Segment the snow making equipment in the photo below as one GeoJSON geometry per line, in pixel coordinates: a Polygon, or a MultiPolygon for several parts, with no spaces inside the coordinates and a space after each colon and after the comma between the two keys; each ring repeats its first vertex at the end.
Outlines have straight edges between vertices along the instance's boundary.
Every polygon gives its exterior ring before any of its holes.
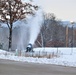
{"type": "Polygon", "coordinates": [[[32,44],[28,44],[28,46],[26,48],[26,52],[33,52],[33,48],[32,44]]]}

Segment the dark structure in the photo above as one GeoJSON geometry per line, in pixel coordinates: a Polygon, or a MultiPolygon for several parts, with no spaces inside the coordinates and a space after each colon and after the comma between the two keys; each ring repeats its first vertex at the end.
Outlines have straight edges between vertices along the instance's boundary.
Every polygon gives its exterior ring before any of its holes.
{"type": "Polygon", "coordinates": [[[26,48],[26,52],[34,52],[33,49],[33,48],[32,44],[28,44],[28,46],[26,48]]]}

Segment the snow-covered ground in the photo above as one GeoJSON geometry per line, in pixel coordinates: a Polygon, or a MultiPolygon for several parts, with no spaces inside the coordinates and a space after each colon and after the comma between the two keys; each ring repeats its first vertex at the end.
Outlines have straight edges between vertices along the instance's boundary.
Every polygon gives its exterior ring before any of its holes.
{"type": "Polygon", "coordinates": [[[52,53],[57,54],[57,56],[55,57],[50,58],[42,57],[41,58],[37,57],[32,57],[18,56],[17,54],[17,50],[15,53],[9,52],[3,51],[5,50],[0,50],[0,59],[5,59],[17,61],[26,62],[34,63],[47,64],[51,64],[60,65],[67,66],[76,67],[76,48],[34,48],[34,52],[35,51],[34,53],[42,52],[47,52],[47,54],[52,53]]]}

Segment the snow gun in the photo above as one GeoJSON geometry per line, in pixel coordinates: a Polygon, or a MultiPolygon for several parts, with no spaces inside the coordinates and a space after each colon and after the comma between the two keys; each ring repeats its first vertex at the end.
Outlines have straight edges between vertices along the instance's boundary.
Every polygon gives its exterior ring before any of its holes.
{"type": "Polygon", "coordinates": [[[32,44],[28,44],[28,46],[26,48],[26,52],[33,52],[33,48],[32,44]]]}

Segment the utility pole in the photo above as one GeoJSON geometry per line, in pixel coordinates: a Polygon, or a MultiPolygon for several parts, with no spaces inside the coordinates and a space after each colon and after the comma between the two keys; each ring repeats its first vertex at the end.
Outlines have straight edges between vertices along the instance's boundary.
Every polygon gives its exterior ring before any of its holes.
{"type": "Polygon", "coordinates": [[[71,45],[73,48],[74,44],[74,28],[73,27],[75,23],[74,21],[71,21],[72,29],[72,45],[71,45]]]}
{"type": "Polygon", "coordinates": [[[66,26],[66,47],[68,47],[68,26],[66,26]]]}
{"type": "Polygon", "coordinates": [[[71,55],[73,53],[74,41],[74,28],[73,27],[75,23],[74,21],[69,22],[71,23],[72,27],[72,41],[71,48],[72,46],[71,55]]]}

